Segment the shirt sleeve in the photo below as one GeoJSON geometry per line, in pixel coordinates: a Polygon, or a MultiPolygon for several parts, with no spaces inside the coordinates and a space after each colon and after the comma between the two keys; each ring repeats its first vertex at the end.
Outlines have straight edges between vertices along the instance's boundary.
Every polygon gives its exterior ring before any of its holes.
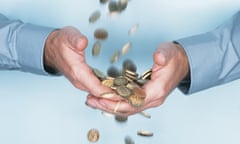
{"type": "Polygon", "coordinates": [[[240,12],[237,12],[231,19],[214,30],[210,32],[205,33],[177,40],[177,41],[185,50],[188,57],[190,68],[190,78],[184,80],[179,84],[178,88],[185,94],[189,94],[205,89],[222,84],[235,80],[240,78],[240,12]]]}
{"type": "Polygon", "coordinates": [[[48,36],[54,29],[55,28],[45,27],[39,26],[28,23],[23,23],[22,21],[18,20],[10,20],[6,17],[4,15],[0,14],[0,69],[17,70],[34,73],[37,74],[48,75],[44,68],[43,59],[43,54],[45,42],[48,36]]]}

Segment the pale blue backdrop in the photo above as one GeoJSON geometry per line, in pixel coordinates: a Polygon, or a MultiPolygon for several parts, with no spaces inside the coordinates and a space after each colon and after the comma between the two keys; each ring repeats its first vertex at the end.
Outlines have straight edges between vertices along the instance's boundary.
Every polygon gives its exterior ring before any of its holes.
{"type": "MultiPolygon", "coordinates": [[[[96,128],[100,130],[100,138],[97,144],[123,144],[125,135],[131,136],[137,144],[240,144],[240,97],[239,80],[220,86],[213,88],[188,96],[184,95],[177,89],[172,92],[166,101],[161,107],[150,109],[146,111],[152,115],[151,120],[138,115],[129,117],[128,122],[123,124],[116,123],[112,117],[103,116],[100,111],[91,109],[85,106],[86,93],[78,90],[72,86],[68,80],[64,77],[50,77],[42,76],[16,71],[0,71],[0,144],[89,144],[86,137],[87,131],[91,128],[96,128]],[[149,138],[141,137],[136,135],[137,130],[141,129],[153,131],[155,136],[149,138]]],[[[209,0],[205,1],[183,0],[131,0],[126,10],[121,15],[113,16],[109,16],[106,5],[100,5],[98,0],[43,0],[39,1],[29,0],[0,0],[0,12],[12,19],[18,19],[36,24],[55,27],[62,27],[67,25],[71,25],[80,29],[89,39],[89,45],[86,52],[88,62],[91,66],[96,67],[104,71],[110,66],[109,61],[109,57],[114,51],[119,50],[125,42],[130,41],[133,43],[133,47],[128,54],[120,59],[116,66],[120,66],[123,59],[128,58],[132,58],[138,67],[139,74],[152,66],[152,53],[159,43],[197,34],[211,30],[228,19],[236,12],[240,9],[240,0],[209,0]],[[101,55],[95,58],[91,58],[91,48],[94,42],[93,31],[99,27],[106,28],[109,32],[109,38],[103,42],[103,49],[101,55]],[[98,8],[102,13],[100,20],[95,24],[89,24],[88,19],[89,15],[98,8]],[[128,29],[138,23],[140,29],[132,36],[128,36],[128,29]]]]}

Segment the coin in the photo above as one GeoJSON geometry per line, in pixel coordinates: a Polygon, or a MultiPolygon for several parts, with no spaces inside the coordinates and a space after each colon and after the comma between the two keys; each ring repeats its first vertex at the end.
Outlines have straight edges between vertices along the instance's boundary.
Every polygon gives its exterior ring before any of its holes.
{"type": "Polygon", "coordinates": [[[106,30],[103,28],[99,28],[94,31],[94,36],[95,38],[100,40],[104,40],[108,37],[108,33],[107,30],[106,30]]]}
{"type": "Polygon", "coordinates": [[[125,86],[118,86],[116,90],[117,94],[118,94],[124,98],[125,98],[129,97],[132,93],[132,91],[128,88],[125,86]]]}
{"type": "Polygon", "coordinates": [[[128,81],[125,77],[121,76],[114,79],[114,85],[117,86],[125,85],[129,82],[128,81]]]}
{"type": "Polygon", "coordinates": [[[152,71],[153,70],[149,69],[148,70],[144,72],[141,76],[141,79],[145,79],[150,80],[151,78],[152,71]]]}
{"type": "Polygon", "coordinates": [[[129,119],[128,118],[127,116],[115,115],[115,120],[118,122],[122,122],[120,123],[125,122],[129,119]]]}
{"type": "Polygon", "coordinates": [[[137,95],[132,94],[134,95],[132,95],[128,97],[128,102],[129,100],[130,105],[133,105],[131,106],[138,108],[136,107],[141,107],[144,103],[144,99],[136,96],[137,95]]]}
{"type": "Polygon", "coordinates": [[[111,56],[110,61],[111,64],[115,63],[119,60],[120,54],[120,52],[118,51],[116,52],[111,56]]]}
{"type": "Polygon", "coordinates": [[[119,0],[118,5],[119,11],[122,11],[126,9],[128,2],[128,0],[119,0]]]}
{"type": "Polygon", "coordinates": [[[144,79],[139,79],[135,82],[140,86],[142,86],[148,82],[148,80],[144,79]]]}
{"type": "Polygon", "coordinates": [[[120,76],[120,71],[114,66],[110,66],[107,71],[107,75],[111,77],[115,78],[119,76],[120,76]]]}
{"type": "Polygon", "coordinates": [[[106,78],[106,77],[104,73],[96,68],[94,68],[92,69],[94,74],[101,80],[107,79],[106,78]]]}
{"type": "Polygon", "coordinates": [[[107,3],[109,1],[107,0],[100,0],[100,3],[103,4],[107,3]]]}
{"type": "Polygon", "coordinates": [[[100,82],[105,86],[110,87],[114,86],[114,79],[105,79],[102,81],[100,82]]]}
{"type": "Polygon", "coordinates": [[[137,133],[138,135],[143,136],[149,137],[153,136],[153,132],[152,132],[145,130],[139,130],[137,133]]]}
{"type": "Polygon", "coordinates": [[[96,129],[90,129],[87,134],[87,137],[90,142],[97,142],[99,139],[100,135],[98,130],[96,129]]]}
{"type": "Polygon", "coordinates": [[[127,42],[122,48],[121,50],[121,54],[124,55],[128,52],[132,45],[132,43],[131,42],[127,42]]]}
{"type": "Polygon", "coordinates": [[[118,12],[119,11],[119,7],[117,2],[115,1],[110,1],[108,5],[108,8],[110,12],[118,12]]]}
{"type": "Polygon", "coordinates": [[[136,24],[130,28],[128,32],[129,35],[134,35],[139,27],[139,24],[136,24]]]}
{"type": "Polygon", "coordinates": [[[89,23],[94,23],[95,22],[100,18],[101,14],[99,10],[94,11],[90,16],[89,19],[89,23]]]}
{"type": "Polygon", "coordinates": [[[134,140],[129,136],[126,136],[124,139],[125,144],[135,144],[134,140]]]}
{"type": "Polygon", "coordinates": [[[137,67],[136,66],[133,62],[133,61],[129,59],[125,59],[123,62],[122,66],[125,71],[126,69],[132,72],[136,72],[137,71],[137,67]]]}
{"type": "Polygon", "coordinates": [[[96,41],[93,46],[92,49],[92,56],[98,56],[100,54],[101,48],[101,42],[100,41],[96,41]]]}
{"type": "Polygon", "coordinates": [[[147,118],[151,118],[151,115],[143,111],[138,113],[147,118]]]}

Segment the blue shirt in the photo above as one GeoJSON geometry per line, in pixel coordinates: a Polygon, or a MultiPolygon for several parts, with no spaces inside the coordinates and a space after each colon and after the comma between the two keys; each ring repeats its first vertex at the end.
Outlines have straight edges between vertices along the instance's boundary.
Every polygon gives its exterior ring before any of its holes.
{"type": "Polygon", "coordinates": [[[47,38],[51,31],[53,31],[53,28],[39,26],[27,23],[23,23],[22,21],[16,20],[10,20],[6,17],[5,16],[0,14],[0,69],[15,69],[23,71],[28,72],[46,75],[49,74],[44,70],[43,59],[43,55],[45,42],[47,38]]]}
{"type": "Polygon", "coordinates": [[[181,44],[185,50],[188,57],[190,68],[190,80],[185,80],[180,83],[179,87],[184,93],[189,94],[208,88],[232,81],[238,79],[240,76],[240,12],[237,12],[231,19],[225,23],[216,28],[215,30],[205,33],[177,40],[177,42],[181,44]]]}

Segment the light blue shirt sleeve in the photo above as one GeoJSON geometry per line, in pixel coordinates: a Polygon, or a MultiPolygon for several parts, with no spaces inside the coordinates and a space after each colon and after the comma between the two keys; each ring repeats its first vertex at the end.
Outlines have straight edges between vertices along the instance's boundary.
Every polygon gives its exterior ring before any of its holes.
{"type": "Polygon", "coordinates": [[[23,23],[22,21],[18,20],[10,20],[6,17],[4,15],[0,14],[0,69],[5,70],[17,70],[39,74],[48,75],[48,73],[44,70],[43,57],[44,48],[45,42],[48,36],[54,29],[52,28],[39,26],[27,23],[23,23]]]}
{"type": "Polygon", "coordinates": [[[177,40],[180,45],[182,45],[185,50],[188,57],[190,68],[190,80],[185,80],[180,83],[178,87],[180,90],[186,94],[189,94],[205,89],[222,84],[235,80],[240,78],[240,12],[238,12],[228,21],[214,30],[213,31],[190,37],[177,40]]]}

